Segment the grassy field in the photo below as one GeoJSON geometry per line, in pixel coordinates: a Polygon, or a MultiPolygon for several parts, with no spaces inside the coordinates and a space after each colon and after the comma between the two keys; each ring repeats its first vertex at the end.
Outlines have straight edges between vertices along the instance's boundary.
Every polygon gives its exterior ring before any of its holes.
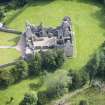
{"type": "Polygon", "coordinates": [[[2,32],[0,32],[0,46],[3,46],[1,45],[6,46],[6,45],[9,46],[15,46],[18,38],[18,36],[14,34],[2,32]]]}
{"type": "Polygon", "coordinates": [[[21,54],[14,49],[0,49],[0,64],[3,64],[11,62],[17,59],[20,55],[21,54]]]}
{"type": "Polygon", "coordinates": [[[39,81],[39,77],[38,79],[36,78],[34,79],[28,79],[21,82],[10,87],[3,91],[4,90],[0,90],[0,105],[7,105],[6,102],[7,102],[11,99],[9,98],[12,97],[14,98],[14,102],[13,102],[9,105],[19,105],[19,103],[23,97],[23,93],[24,94],[27,92],[32,91],[31,87],[30,89],[30,84],[35,83],[33,84],[38,84],[40,80],[39,81]]]}
{"type": "MultiPolygon", "coordinates": [[[[24,29],[25,23],[27,20],[31,22],[33,25],[33,23],[37,25],[41,22],[46,26],[58,26],[65,15],[70,16],[73,22],[73,29],[75,33],[76,41],[77,55],[75,58],[67,60],[63,66],[62,68],[64,69],[68,69],[73,68],[71,69],[79,70],[83,67],[84,67],[87,62],[100,46],[103,42],[105,37],[104,38],[105,30],[104,31],[105,26],[103,24],[105,23],[103,17],[104,19],[104,16],[101,9],[102,9],[102,6],[99,4],[88,3],[82,2],[75,2],[67,0],[55,0],[57,1],[52,1],[48,2],[46,1],[33,3],[24,7],[22,11],[17,14],[13,20],[9,22],[9,26],[23,31],[24,29]]],[[[0,105],[5,105],[5,103],[11,96],[12,95],[15,99],[15,103],[12,104],[14,105],[18,105],[19,102],[22,98],[25,92],[30,91],[28,84],[31,83],[32,80],[25,80],[18,84],[11,86],[7,89],[2,91],[0,91],[0,105]]],[[[8,57],[12,56],[13,59],[14,52],[10,53],[6,51],[0,50],[0,56],[4,57],[3,59],[5,58],[4,62],[8,60],[7,59],[10,60],[10,58],[8,59],[8,57]]],[[[92,99],[92,96],[91,97],[90,100],[93,101],[101,99],[104,100],[104,96],[100,94],[96,92],[96,93],[92,99]],[[98,94],[100,96],[95,99],[95,96],[98,94]]],[[[80,97],[90,98],[89,97],[89,95],[85,95],[85,93],[82,93],[80,97]]],[[[75,102],[75,98],[77,101],[76,100],[77,104],[79,99],[77,99],[76,97],[71,100],[73,101],[71,102],[75,102]]],[[[34,79],[33,82],[37,81],[37,79],[34,79]]],[[[105,104],[98,104],[101,105],[105,105],[105,104]]]]}
{"type": "MultiPolygon", "coordinates": [[[[20,53],[14,49],[0,49],[0,64],[3,64],[11,62],[16,59],[20,56],[20,53]]],[[[19,38],[19,36],[15,34],[8,33],[2,32],[0,32],[0,46],[15,46],[16,45],[19,38]]]]}
{"type": "Polygon", "coordinates": [[[70,99],[70,105],[79,105],[79,102],[82,100],[86,100],[87,101],[89,105],[105,105],[105,92],[101,92],[98,90],[96,90],[91,88],[89,89],[88,89],[79,94],[78,94],[70,99]]]}
{"type": "Polygon", "coordinates": [[[71,68],[74,69],[78,70],[82,68],[87,62],[91,56],[98,48],[103,42],[105,37],[104,36],[105,33],[104,26],[101,25],[104,23],[103,15],[102,10],[101,12],[102,6],[99,4],[88,3],[82,2],[77,2],[61,0],[57,0],[50,2],[40,1],[30,4],[29,5],[24,7],[22,11],[11,21],[9,25],[11,27],[13,27],[19,30],[24,30],[25,23],[27,20],[33,24],[37,25],[41,22],[43,22],[44,25],[48,27],[49,26],[59,26],[57,25],[61,24],[62,18],[65,16],[70,16],[72,20],[73,24],[73,29],[75,33],[76,38],[76,42],[77,54],[76,58],[75,58],[71,60],[67,60],[67,61],[63,67],[67,69],[71,68]]]}

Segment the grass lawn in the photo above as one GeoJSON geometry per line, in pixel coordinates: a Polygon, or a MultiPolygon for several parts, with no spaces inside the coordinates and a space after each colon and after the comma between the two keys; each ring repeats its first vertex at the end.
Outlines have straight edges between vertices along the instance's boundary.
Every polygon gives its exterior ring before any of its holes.
{"type": "Polygon", "coordinates": [[[40,82],[40,79],[34,78],[36,79],[28,79],[21,82],[12,86],[11,86],[5,90],[0,90],[0,105],[6,105],[6,102],[10,100],[10,97],[13,97],[14,98],[14,102],[13,102],[9,105],[19,105],[19,103],[22,99],[24,95],[22,94],[25,94],[27,92],[33,91],[32,90],[29,85],[33,83],[36,84],[40,82]]]}
{"type": "Polygon", "coordinates": [[[21,54],[14,49],[0,49],[0,64],[3,64],[11,62],[14,60],[16,60],[20,55],[21,54]]]}
{"type": "MultiPolygon", "coordinates": [[[[54,1],[47,2],[43,1],[44,2],[39,1],[35,3],[33,3],[23,8],[23,10],[15,16],[12,21],[8,24],[9,26],[17,29],[23,31],[24,29],[25,23],[28,19],[33,25],[33,23],[37,25],[41,22],[46,26],[58,26],[60,23],[63,17],[67,15],[70,16],[73,22],[73,29],[75,33],[76,39],[77,55],[75,58],[67,60],[63,66],[62,68],[65,69],[70,69],[70,68],[78,70],[85,66],[85,65],[93,54],[94,54],[101,44],[103,43],[104,39],[105,29],[104,31],[105,26],[101,25],[104,23],[104,16],[101,10],[101,7],[103,7],[99,4],[87,3],[87,4],[83,2],[75,2],[67,0],[58,0],[54,1]]],[[[5,105],[5,101],[12,95],[15,99],[15,103],[12,105],[18,105],[19,102],[22,98],[25,92],[30,91],[28,84],[32,81],[30,80],[25,80],[18,84],[11,86],[7,89],[3,91],[0,91],[0,105],[5,105]]],[[[11,54],[12,49],[9,53],[9,48],[7,52],[7,50],[0,50],[0,60],[4,58],[4,62],[6,62],[12,58],[14,58],[14,56],[16,53],[14,50],[11,54]]],[[[91,96],[90,100],[96,102],[95,101],[105,98],[104,96],[103,98],[100,92],[100,94],[96,92],[97,93],[92,93],[92,91],[91,90],[91,94],[95,94],[94,97],[91,96]],[[97,95],[99,95],[96,99],[95,99],[96,94],[97,95]]],[[[81,96],[82,97],[83,96],[84,97],[89,98],[88,95],[86,97],[83,92],[81,96]]],[[[75,98],[71,100],[73,101],[71,102],[75,102],[75,98]]],[[[105,105],[105,104],[98,104],[101,105],[105,105]]],[[[37,79],[34,80],[37,81],[37,79]]],[[[77,98],[79,96],[78,94],[77,98]]]]}
{"type": "Polygon", "coordinates": [[[18,39],[18,36],[14,34],[4,32],[0,32],[0,46],[3,46],[1,45],[6,46],[6,45],[9,46],[15,46],[18,39]]]}
{"type": "Polygon", "coordinates": [[[98,90],[96,90],[91,88],[89,89],[88,89],[79,94],[78,94],[70,99],[70,105],[79,105],[79,102],[82,100],[86,100],[89,104],[90,105],[105,105],[105,92],[101,92],[98,90]]]}
{"type": "Polygon", "coordinates": [[[76,58],[68,60],[67,61],[63,67],[63,68],[68,69],[70,68],[78,70],[82,68],[87,62],[93,53],[95,53],[95,52],[103,42],[105,37],[104,36],[105,33],[104,26],[102,26],[102,23],[104,23],[103,15],[101,10],[102,6],[99,4],[87,3],[81,2],[77,2],[61,0],[57,0],[55,1],[50,2],[46,1],[40,1],[36,2],[24,7],[22,11],[12,20],[8,25],[22,31],[24,30],[25,23],[27,20],[33,24],[34,24],[38,25],[41,21],[46,26],[58,26],[61,22],[63,17],[66,16],[70,16],[73,22],[73,28],[75,33],[76,39],[77,54],[76,58]]]}
{"type": "MultiPolygon", "coordinates": [[[[14,60],[16,60],[20,55],[20,53],[14,49],[0,49],[0,64],[3,64],[11,62],[14,60]]],[[[4,32],[0,32],[0,46],[15,46],[19,38],[20,37],[14,34],[4,32]]]]}

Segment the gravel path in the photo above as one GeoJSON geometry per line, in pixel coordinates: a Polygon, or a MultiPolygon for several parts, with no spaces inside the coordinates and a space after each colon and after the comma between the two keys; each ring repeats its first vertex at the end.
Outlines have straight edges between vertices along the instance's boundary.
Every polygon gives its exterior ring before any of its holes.
{"type": "Polygon", "coordinates": [[[16,46],[0,46],[0,49],[16,49],[16,46]]]}

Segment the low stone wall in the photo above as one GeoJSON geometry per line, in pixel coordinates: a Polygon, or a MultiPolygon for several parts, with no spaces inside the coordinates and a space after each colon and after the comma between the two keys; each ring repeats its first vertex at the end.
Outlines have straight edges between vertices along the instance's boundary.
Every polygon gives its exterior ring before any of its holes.
{"type": "Polygon", "coordinates": [[[5,27],[1,27],[3,28],[0,28],[0,31],[10,33],[18,34],[22,34],[23,33],[14,29],[10,29],[5,27]]]}

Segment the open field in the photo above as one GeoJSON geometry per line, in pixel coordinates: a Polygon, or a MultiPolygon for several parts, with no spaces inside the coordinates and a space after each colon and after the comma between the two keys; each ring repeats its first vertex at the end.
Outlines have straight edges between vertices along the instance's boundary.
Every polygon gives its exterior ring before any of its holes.
{"type": "Polygon", "coordinates": [[[39,79],[35,78],[36,79],[31,79],[23,80],[23,81],[8,88],[3,91],[4,90],[0,90],[0,105],[6,105],[6,102],[10,100],[10,97],[13,97],[14,98],[14,102],[10,104],[13,105],[19,105],[19,103],[23,97],[23,93],[24,94],[27,92],[32,91],[31,87],[30,89],[30,84],[35,83],[33,84],[37,84],[41,81],[39,79]]]}
{"type": "Polygon", "coordinates": [[[0,64],[3,64],[11,62],[17,59],[18,59],[18,58],[20,55],[20,53],[14,49],[0,49],[0,64]]]}
{"type": "Polygon", "coordinates": [[[0,32],[0,46],[3,46],[1,45],[6,46],[6,45],[9,46],[15,46],[18,39],[18,36],[14,34],[4,32],[0,32]]]}
{"type": "MultiPolygon", "coordinates": [[[[3,64],[11,62],[14,60],[18,59],[19,55],[20,57],[20,52],[19,52],[14,49],[0,49],[0,64],[3,64]]],[[[3,32],[0,32],[0,46],[16,46],[17,43],[19,39],[19,36],[15,34],[3,32]]]]}
{"type": "MultiPolygon", "coordinates": [[[[85,66],[85,65],[88,61],[90,58],[96,51],[100,46],[103,43],[105,36],[104,37],[105,32],[104,27],[105,29],[104,22],[104,16],[102,10],[101,11],[102,7],[100,4],[87,3],[83,2],[75,2],[67,0],[55,0],[57,1],[44,2],[46,1],[42,2],[38,1],[38,2],[25,6],[23,10],[8,24],[10,27],[18,29],[23,31],[24,29],[25,24],[26,20],[28,20],[32,23],[36,24],[37,25],[41,22],[43,22],[45,26],[55,26],[59,25],[63,17],[67,15],[70,16],[73,22],[73,29],[75,33],[76,39],[77,55],[75,58],[67,60],[63,66],[62,68],[66,69],[70,69],[70,68],[78,70],[85,66]]],[[[31,81],[35,83],[36,80],[38,79],[30,80],[31,79],[23,81],[22,82],[12,86],[5,90],[1,90],[0,93],[0,105],[5,105],[5,103],[11,96],[12,95],[14,97],[15,101],[16,102],[12,104],[14,105],[18,105],[19,102],[22,98],[25,92],[31,91],[30,90],[28,84],[32,82],[31,81]]],[[[77,104],[79,100],[83,98],[86,98],[91,101],[90,102],[93,100],[93,104],[90,105],[95,105],[94,102],[100,102],[100,104],[99,105],[105,105],[104,101],[105,99],[104,95],[98,92],[96,92],[93,90],[89,91],[91,92],[88,91],[81,93],[79,99],[79,95],[73,98],[71,102],[75,105],[75,99],[77,104]],[[101,101],[102,99],[102,104],[101,103],[100,99],[101,101]],[[96,97],[97,95],[97,99],[96,97]]],[[[10,49],[1,50],[0,48],[0,62],[4,61],[3,62],[5,63],[8,62],[13,59],[18,55],[16,51],[11,49],[9,50],[10,49]]],[[[15,43],[13,42],[12,44],[10,43],[12,45],[15,43]]]]}
{"type": "Polygon", "coordinates": [[[98,90],[96,90],[91,88],[89,89],[88,89],[84,91],[79,94],[78,94],[70,99],[70,105],[78,105],[81,100],[86,100],[89,104],[90,105],[105,105],[105,92],[101,92],[98,90]]]}
{"type": "Polygon", "coordinates": [[[66,16],[70,16],[73,22],[73,29],[75,33],[76,39],[77,54],[76,58],[68,60],[67,61],[63,67],[66,69],[68,69],[70,68],[78,70],[82,68],[87,62],[93,53],[95,53],[95,52],[103,42],[104,40],[104,36],[105,32],[103,23],[104,23],[103,15],[102,10],[101,12],[102,7],[100,4],[96,4],[81,2],[77,2],[61,0],[56,0],[58,1],[47,2],[49,1],[39,1],[28,5],[24,7],[21,13],[16,16],[8,25],[22,31],[24,30],[25,23],[27,20],[33,24],[38,25],[41,21],[46,26],[58,26],[62,20],[63,17],[66,16]]]}

